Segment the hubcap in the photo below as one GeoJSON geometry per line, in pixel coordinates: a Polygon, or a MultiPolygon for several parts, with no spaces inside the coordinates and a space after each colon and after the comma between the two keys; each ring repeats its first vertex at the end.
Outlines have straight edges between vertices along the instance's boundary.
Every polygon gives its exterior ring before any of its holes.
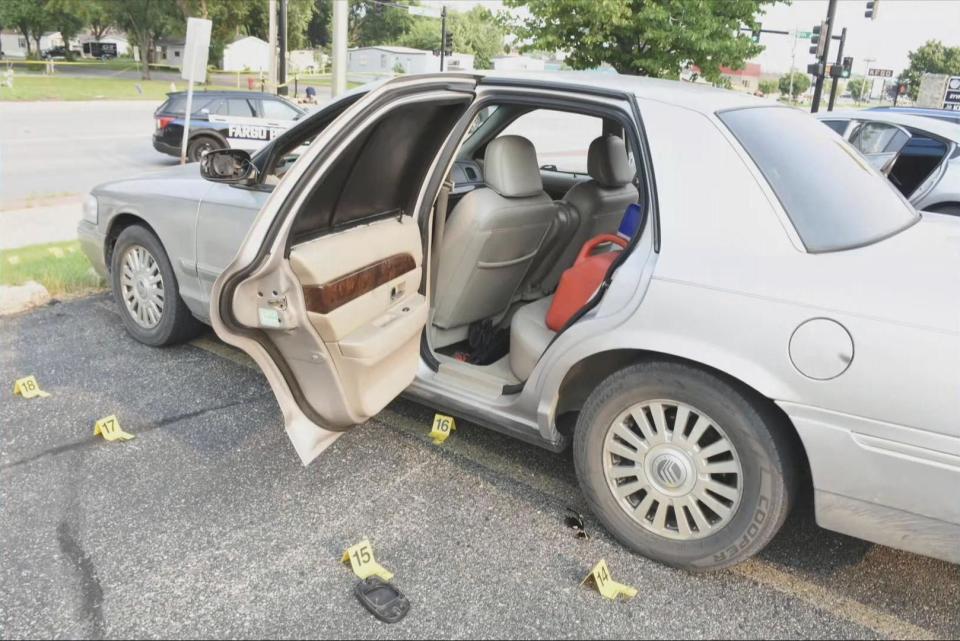
{"type": "Polygon", "coordinates": [[[607,484],[619,506],[635,521],[649,531],[669,539],[692,540],[712,535],[726,525],[734,516],[741,500],[743,476],[738,452],[723,429],[701,411],[687,404],[670,400],[653,400],[634,405],[617,417],[606,433],[603,449],[603,469],[607,484]]]}
{"type": "Polygon", "coordinates": [[[152,330],[161,320],[164,307],[164,289],[162,276],[158,263],[149,251],[140,245],[133,245],[126,250],[121,260],[121,294],[127,310],[133,320],[141,327],[152,330]]]}

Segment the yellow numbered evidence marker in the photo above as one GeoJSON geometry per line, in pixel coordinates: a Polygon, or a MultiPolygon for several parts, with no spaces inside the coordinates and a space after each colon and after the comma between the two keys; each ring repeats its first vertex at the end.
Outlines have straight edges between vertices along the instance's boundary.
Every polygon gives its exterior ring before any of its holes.
{"type": "Polygon", "coordinates": [[[111,415],[97,421],[95,425],[94,436],[101,435],[106,441],[129,440],[135,437],[135,435],[123,431],[116,416],[111,415]]]}
{"type": "Polygon", "coordinates": [[[605,597],[612,600],[616,600],[618,596],[623,596],[626,601],[636,596],[637,592],[635,588],[617,582],[612,579],[605,560],[601,559],[594,567],[585,579],[581,582],[581,586],[588,584],[592,585],[605,597]]]}
{"type": "Polygon", "coordinates": [[[342,563],[349,563],[357,577],[361,579],[365,579],[371,576],[377,576],[386,581],[390,581],[394,575],[379,564],[374,558],[372,547],[368,539],[364,539],[359,543],[347,549],[342,558],[342,563]]]}
{"type": "Polygon", "coordinates": [[[436,414],[433,423],[431,431],[429,435],[433,440],[434,444],[441,444],[449,437],[451,432],[456,430],[456,427],[454,418],[446,415],[436,414]]]}
{"type": "Polygon", "coordinates": [[[15,381],[14,391],[14,395],[19,395],[26,399],[30,399],[40,397],[49,397],[50,394],[41,390],[34,376],[31,375],[15,381]]]}

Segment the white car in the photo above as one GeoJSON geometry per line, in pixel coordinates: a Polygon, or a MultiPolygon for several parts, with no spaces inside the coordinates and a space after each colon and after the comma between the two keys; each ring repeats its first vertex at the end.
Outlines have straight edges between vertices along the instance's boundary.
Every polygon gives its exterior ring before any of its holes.
{"type": "MultiPolygon", "coordinates": [[[[798,492],[813,491],[820,526],[954,562],[960,561],[960,314],[960,228],[952,218],[922,216],[856,150],[806,113],[730,92],[669,81],[600,74],[488,75],[444,74],[399,78],[357,100],[322,131],[273,189],[235,258],[214,283],[209,316],[219,336],[248,353],[265,372],[282,410],[289,436],[304,465],[403,392],[433,407],[557,452],[572,445],[580,486],[597,517],[627,547],[665,563],[697,571],[727,566],[754,555],[778,532],[798,492]],[[543,165],[517,114],[546,111],[594,118],[585,168],[559,201],[543,191],[559,168],[543,165]],[[576,300],[560,281],[587,239],[617,232],[625,207],[638,203],[643,219],[593,288],[559,328],[547,325],[555,300],[576,300]]],[[[209,152],[200,168],[209,179],[243,186],[256,178],[244,151],[209,152]]]]}
{"type": "Polygon", "coordinates": [[[821,121],[851,143],[906,196],[917,209],[951,215],[960,216],[960,124],[929,116],[888,109],[825,112],[817,116],[821,121]]]}

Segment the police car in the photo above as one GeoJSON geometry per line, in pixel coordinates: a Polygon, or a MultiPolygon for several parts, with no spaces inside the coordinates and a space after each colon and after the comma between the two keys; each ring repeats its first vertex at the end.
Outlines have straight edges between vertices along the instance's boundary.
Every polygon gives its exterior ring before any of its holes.
{"type": "MultiPolygon", "coordinates": [[[[229,148],[256,151],[295,123],[306,112],[294,104],[278,96],[265,93],[242,91],[204,91],[194,92],[187,153],[188,161],[197,161],[205,151],[229,148]]],[[[173,92],[155,112],[156,128],[153,138],[153,148],[170,155],[179,156],[181,152],[187,97],[186,92],[173,92]]]]}

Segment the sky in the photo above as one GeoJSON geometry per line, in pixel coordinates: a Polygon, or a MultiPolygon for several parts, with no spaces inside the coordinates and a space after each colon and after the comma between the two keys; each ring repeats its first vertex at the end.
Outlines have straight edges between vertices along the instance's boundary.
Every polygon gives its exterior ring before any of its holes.
{"type": "MultiPolygon", "coordinates": [[[[907,53],[931,39],[938,39],[950,46],[960,46],[960,0],[878,0],[879,8],[876,21],[864,18],[865,0],[839,0],[837,12],[836,33],[844,26],[848,28],[845,56],[854,56],[854,74],[863,74],[869,57],[876,59],[868,66],[893,69],[895,76],[908,64],[907,53]]],[[[828,0],[794,0],[790,5],[780,4],[769,7],[761,20],[763,27],[769,29],[811,31],[813,26],[825,18],[828,4],[828,0]]],[[[784,72],[790,70],[794,39],[788,36],[765,34],[760,39],[767,49],[752,61],[761,63],[764,72],[784,72]]],[[[423,4],[434,6],[447,5],[450,10],[467,10],[477,4],[485,4],[495,11],[503,8],[503,3],[497,0],[423,0],[423,4]]],[[[796,67],[802,70],[814,58],[808,53],[809,41],[799,40],[796,47],[796,67]]],[[[831,59],[835,59],[837,41],[833,41],[831,59]]]]}

